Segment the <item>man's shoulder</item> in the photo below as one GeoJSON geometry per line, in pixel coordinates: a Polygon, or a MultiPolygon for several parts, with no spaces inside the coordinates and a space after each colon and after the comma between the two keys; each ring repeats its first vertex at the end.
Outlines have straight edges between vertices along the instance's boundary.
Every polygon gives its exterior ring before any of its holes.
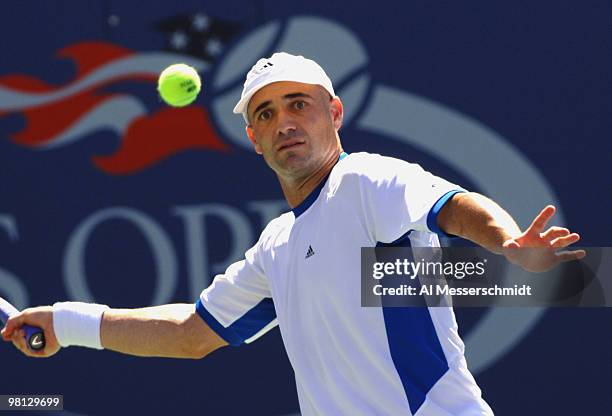
{"type": "Polygon", "coordinates": [[[345,169],[346,170],[359,170],[372,164],[376,164],[387,157],[376,153],[362,152],[354,152],[346,155],[337,166],[345,169]]]}
{"type": "Polygon", "coordinates": [[[293,213],[290,211],[280,215],[272,220],[266,225],[261,234],[262,239],[263,239],[275,236],[282,232],[285,229],[291,227],[293,223],[295,218],[293,213]]]}
{"type": "Polygon", "coordinates": [[[337,169],[334,169],[334,173],[339,179],[346,176],[358,178],[362,180],[371,179],[375,181],[395,175],[404,169],[419,166],[400,159],[373,153],[361,152],[347,154],[337,166],[337,169]]]}

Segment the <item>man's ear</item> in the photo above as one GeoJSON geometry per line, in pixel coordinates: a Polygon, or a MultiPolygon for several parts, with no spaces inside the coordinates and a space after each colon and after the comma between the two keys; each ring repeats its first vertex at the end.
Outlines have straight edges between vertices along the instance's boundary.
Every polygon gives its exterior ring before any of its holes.
{"type": "Polygon", "coordinates": [[[339,97],[335,95],[330,101],[330,107],[333,121],[335,129],[338,130],[341,128],[343,120],[343,105],[339,97]]]}
{"type": "Polygon", "coordinates": [[[261,155],[263,152],[254,135],[254,131],[251,125],[247,125],[245,129],[246,129],[246,132],[249,139],[252,143],[256,152],[256,153],[261,155]]]}

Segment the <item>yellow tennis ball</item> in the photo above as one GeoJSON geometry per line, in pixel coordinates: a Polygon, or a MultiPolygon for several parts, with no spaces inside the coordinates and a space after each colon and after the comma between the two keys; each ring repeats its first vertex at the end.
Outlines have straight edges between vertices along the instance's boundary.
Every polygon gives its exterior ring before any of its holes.
{"type": "Polygon", "coordinates": [[[164,102],[173,107],[183,107],[193,102],[196,98],[201,88],[201,80],[196,70],[192,67],[182,63],[171,65],[162,71],[158,80],[158,91],[164,102]]]}

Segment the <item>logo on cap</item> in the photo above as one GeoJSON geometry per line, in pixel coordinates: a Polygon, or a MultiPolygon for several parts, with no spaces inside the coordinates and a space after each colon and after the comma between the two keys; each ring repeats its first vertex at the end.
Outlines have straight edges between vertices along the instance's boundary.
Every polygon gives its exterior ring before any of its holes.
{"type": "Polygon", "coordinates": [[[272,67],[274,64],[270,61],[266,61],[263,65],[255,69],[255,73],[259,74],[264,70],[267,68],[272,67]]]}

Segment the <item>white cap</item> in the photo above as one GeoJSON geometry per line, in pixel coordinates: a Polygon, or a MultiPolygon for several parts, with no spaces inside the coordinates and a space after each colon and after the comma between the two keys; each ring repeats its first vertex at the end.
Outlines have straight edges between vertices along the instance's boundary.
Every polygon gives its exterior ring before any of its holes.
{"type": "Polygon", "coordinates": [[[326,89],[332,97],[335,95],[331,81],[325,72],[315,61],[299,56],[292,55],[284,52],[274,53],[270,58],[263,58],[258,60],[248,73],[244,85],[241,98],[232,111],[236,114],[242,114],[248,124],[247,111],[249,102],[253,95],[262,88],[272,83],[280,81],[290,81],[316,85],[320,85],[326,89]]]}

